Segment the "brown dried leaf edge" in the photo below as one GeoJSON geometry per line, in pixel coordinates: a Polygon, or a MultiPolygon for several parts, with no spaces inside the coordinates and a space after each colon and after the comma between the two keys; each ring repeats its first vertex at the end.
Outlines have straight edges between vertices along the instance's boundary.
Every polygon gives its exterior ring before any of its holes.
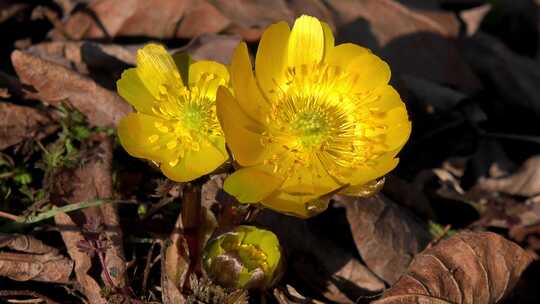
{"type": "Polygon", "coordinates": [[[380,300],[373,302],[374,304],[409,303],[473,303],[477,304],[497,303],[506,296],[516,284],[521,274],[532,261],[533,257],[516,244],[494,233],[488,232],[462,232],[417,255],[411,263],[408,272],[397,281],[395,285],[386,292],[380,300]]]}

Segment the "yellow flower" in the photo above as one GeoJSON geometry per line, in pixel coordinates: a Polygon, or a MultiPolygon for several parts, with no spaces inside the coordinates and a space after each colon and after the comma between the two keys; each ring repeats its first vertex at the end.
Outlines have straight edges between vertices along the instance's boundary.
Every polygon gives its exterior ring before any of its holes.
{"type": "Polygon", "coordinates": [[[232,174],[225,182],[224,189],[243,203],[260,203],[269,208],[307,218],[327,208],[329,194],[339,192],[353,195],[369,191],[378,179],[393,169],[398,163],[396,156],[409,137],[411,127],[405,106],[397,92],[389,85],[390,69],[386,63],[366,49],[349,42],[334,46],[334,38],[328,25],[311,16],[302,16],[296,20],[292,30],[283,22],[272,25],[263,33],[256,56],[254,77],[245,42],[240,44],[234,52],[230,70],[234,96],[225,88],[219,88],[217,95],[218,116],[228,145],[241,169],[232,174]]]}
{"type": "Polygon", "coordinates": [[[228,85],[229,75],[226,67],[216,62],[208,61],[199,61],[190,64],[188,56],[179,56],[172,58],[162,45],[148,44],[137,52],[136,67],[126,70],[117,84],[118,94],[133,105],[137,111],[128,115],[122,119],[118,127],[118,135],[122,145],[130,155],[154,161],[159,164],[162,171],[168,178],[177,181],[190,181],[213,171],[228,159],[223,135],[216,114],[215,100],[217,88],[222,85],[228,85]]]}

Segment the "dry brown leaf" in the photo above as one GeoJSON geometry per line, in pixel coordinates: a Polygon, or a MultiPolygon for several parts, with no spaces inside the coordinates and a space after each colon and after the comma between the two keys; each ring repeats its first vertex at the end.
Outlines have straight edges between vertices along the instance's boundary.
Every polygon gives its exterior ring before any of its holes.
{"type": "Polygon", "coordinates": [[[40,110],[34,108],[7,103],[0,101],[0,150],[16,144],[28,139],[40,139],[53,132],[59,127],[54,124],[51,118],[40,110]]]}
{"type": "Polygon", "coordinates": [[[351,254],[327,238],[316,233],[310,228],[307,221],[269,211],[263,210],[257,217],[256,222],[274,232],[279,238],[288,254],[289,268],[300,276],[304,282],[318,293],[335,303],[354,303],[358,297],[369,295],[382,290],[385,284],[374,274],[351,254]]]}
{"type": "Polygon", "coordinates": [[[0,276],[5,276],[13,280],[22,281],[32,280],[55,283],[67,283],[73,270],[73,261],[60,254],[58,249],[47,245],[32,236],[13,234],[14,235],[0,233],[0,248],[7,248],[18,252],[0,252],[0,276]]]}
{"type": "Polygon", "coordinates": [[[68,283],[73,267],[73,261],[60,255],[18,253],[4,252],[0,252],[0,276],[5,276],[13,280],[20,281],[26,281],[30,280],[54,283],[68,283]]]}
{"type": "Polygon", "coordinates": [[[337,41],[352,42],[368,47],[389,62],[393,72],[408,74],[425,79],[459,88],[465,91],[474,91],[480,87],[479,81],[462,59],[452,39],[453,33],[448,27],[422,14],[404,6],[392,0],[368,0],[363,1],[345,0],[328,2],[339,15],[337,41]]]}
{"type": "Polygon", "coordinates": [[[512,175],[500,178],[488,178],[480,179],[476,187],[479,189],[486,191],[494,191],[506,193],[514,195],[519,195],[529,197],[540,194],[540,155],[537,155],[530,158],[512,175]]]}
{"type": "Polygon", "coordinates": [[[236,35],[222,35],[206,34],[193,39],[188,45],[177,50],[176,52],[187,52],[196,60],[214,60],[225,64],[229,64],[234,50],[242,38],[236,35]]]}
{"type": "MultiPolygon", "coordinates": [[[[152,1],[142,0],[127,0],[118,2],[114,0],[99,0],[91,2],[85,9],[78,11],[68,18],[64,25],[64,30],[71,39],[110,38],[121,36],[143,36],[164,39],[193,37],[205,33],[216,33],[224,30],[230,22],[212,6],[201,0],[172,1],[166,0],[156,0],[152,1]]],[[[61,33],[55,32],[54,37],[62,37],[61,33]]]]}
{"type": "Polygon", "coordinates": [[[214,6],[206,0],[191,0],[190,4],[178,27],[176,35],[177,37],[190,38],[206,34],[218,33],[227,28],[230,24],[230,20],[226,17],[214,6]]]}
{"type": "MultiPolygon", "coordinates": [[[[92,266],[92,260],[87,252],[82,252],[79,245],[86,240],[88,227],[95,227],[106,243],[105,258],[105,265],[114,285],[109,288],[122,288],[126,286],[126,263],[123,253],[122,235],[118,216],[115,205],[105,203],[98,207],[92,207],[70,214],[58,214],[55,219],[67,248],[69,254],[75,262],[75,269],[77,280],[85,295],[93,303],[104,303],[97,278],[92,278],[88,272],[92,266]]],[[[112,147],[111,139],[105,136],[99,135],[88,140],[80,151],[81,157],[80,161],[82,165],[73,169],[63,169],[52,176],[51,200],[58,204],[66,204],[87,201],[99,198],[108,199],[112,198],[112,179],[111,175],[112,147]]],[[[103,269],[101,274],[105,282],[105,274],[103,269]]]]}
{"type": "Polygon", "coordinates": [[[424,249],[429,242],[431,237],[426,227],[411,214],[397,205],[380,193],[372,197],[363,199],[343,197],[342,206],[347,210],[347,217],[356,246],[363,260],[371,270],[388,283],[393,284],[406,270],[414,255],[424,249]]]}
{"type": "Polygon", "coordinates": [[[183,234],[184,226],[181,214],[179,214],[172,233],[167,241],[162,245],[161,254],[161,277],[162,299],[164,304],[181,304],[186,303],[186,299],[181,291],[188,277],[188,273],[190,265],[190,256],[187,241],[183,234]]]}
{"type": "Polygon", "coordinates": [[[82,42],[78,41],[53,41],[35,44],[25,50],[25,52],[40,58],[63,66],[91,78],[100,85],[111,90],[116,91],[116,81],[121,77],[121,73],[126,69],[135,64],[136,52],[144,44],[135,44],[128,47],[116,44],[104,44],[86,41],[82,42]]]}
{"type": "Polygon", "coordinates": [[[34,97],[52,105],[58,105],[63,102],[70,104],[86,116],[91,125],[99,126],[114,127],[120,119],[132,110],[130,105],[124,101],[116,94],[100,86],[90,79],[87,78],[78,73],[59,65],[21,51],[14,51],[11,57],[14,67],[19,77],[24,84],[31,85],[37,91],[34,95],[34,97]]]}
{"type": "Polygon", "coordinates": [[[391,289],[385,292],[382,299],[374,302],[375,304],[398,303],[402,304],[413,303],[430,303],[481,304],[498,303],[509,293],[517,282],[521,274],[532,261],[532,256],[517,245],[494,233],[486,232],[462,232],[417,255],[409,267],[407,274],[400,278],[391,289]]]}
{"type": "Polygon", "coordinates": [[[272,0],[274,1],[258,0],[247,1],[243,0],[209,0],[222,14],[229,18],[235,27],[232,32],[239,34],[246,40],[255,40],[259,38],[266,27],[276,22],[283,21],[292,22],[294,16],[284,0],[272,0]]]}

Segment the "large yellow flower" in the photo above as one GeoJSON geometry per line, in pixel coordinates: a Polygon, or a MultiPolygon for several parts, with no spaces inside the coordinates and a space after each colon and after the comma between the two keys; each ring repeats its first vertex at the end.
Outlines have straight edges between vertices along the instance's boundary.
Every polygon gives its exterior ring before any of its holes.
{"type": "Polygon", "coordinates": [[[224,188],[241,202],[250,203],[261,202],[265,207],[306,218],[327,208],[329,194],[337,191],[353,195],[364,191],[378,179],[394,168],[398,162],[396,155],[408,139],[411,127],[405,106],[397,92],[389,85],[390,69],[386,63],[366,49],[349,43],[334,46],[334,38],[328,25],[313,17],[302,16],[295,21],[292,31],[284,21],[270,26],[263,35],[256,55],[254,76],[245,43],[240,44],[234,53],[230,69],[233,96],[227,88],[219,88],[217,96],[218,116],[229,147],[241,168],[225,180],[224,188]]]}
{"type": "Polygon", "coordinates": [[[136,68],[126,69],[117,83],[118,93],[136,108],[137,113],[132,113],[122,119],[118,127],[118,133],[121,144],[130,155],[159,163],[162,171],[168,178],[177,181],[190,181],[213,171],[228,159],[223,135],[216,114],[215,100],[217,88],[222,85],[228,86],[229,74],[226,67],[216,62],[207,61],[190,62],[186,55],[174,58],[168,54],[164,47],[156,44],[149,44],[138,51],[136,68]]]}

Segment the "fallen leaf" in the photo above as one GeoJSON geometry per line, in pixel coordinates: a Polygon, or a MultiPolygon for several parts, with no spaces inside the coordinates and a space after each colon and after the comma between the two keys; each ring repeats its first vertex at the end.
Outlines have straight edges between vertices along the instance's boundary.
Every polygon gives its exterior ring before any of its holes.
{"type": "MultiPolygon", "coordinates": [[[[64,29],[71,38],[78,40],[82,39],[111,38],[122,36],[143,36],[161,39],[182,38],[190,38],[205,33],[217,33],[226,28],[229,23],[228,19],[220,14],[216,9],[204,1],[198,0],[175,1],[161,0],[148,1],[144,0],[128,0],[120,2],[113,0],[93,1],[85,8],[74,13],[64,22],[64,29]]],[[[60,33],[52,34],[58,37],[60,33]]]]}
{"type": "Polygon", "coordinates": [[[256,218],[256,222],[274,232],[278,237],[285,249],[291,269],[309,286],[318,294],[322,295],[329,300],[335,303],[354,303],[360,297],[373,294],[384,289],[384,282],[362,264],[350,253],[337,245],[329,239],[313,231],[307,221],[266,210],[262,210],[256,218]]]}
{"type": "Polygon", "coordinates": [[[372,0],[358,1],[349,0],[345,1],[333,1],[328,4],[339,14],[337,37],[337,42],[353,42],[372,49],[376,54],[387,60],[393,71],[399,74],[406,74],[458,88],[463,91],[469,92],[477,90],[482,85],[461,57],[455,44],[452,40],[453,33],[444,26],[430,18],[402,5],[392,0],[372,0]]]}
{"type": "Polygon", "coordinates": [[[40,110],[30,107],[17,105],[0,101],[0,150],[19,143],[25,140],[31,139],[38,140],[55,131],[58,127],[52,120],[50,117],[40,110]]]}
{"type": "Polygon", "coordinates": [[[73,261],[60,254],[58,249],[47,245],[32,236],[12,234],[12,235],[0,233],[0,248],[8,248],[17,252],[8,252],[0,251],[0,276],[5,276],[13,280],[20,281],[26,281],[31,280],[54,283],[68,283],[73,269],[73,261]]]}
{"type": "Polygon", "coordinates": [[[189,250],[187,241],[183,234],[184,227],[181,213],[179,214],[172,233],[167,241],[166,240],[162,246],[161,253],[161,277],[162,299],[164,304],[180,304],[187,303],[185,297],[181,291],[188,278],[188,273],[191,261],[190,260],[189,250]]]}
{"type": "Polygon", "coordinates": [[[209,0],[221,13],[230,19],[233,24],[238,27],[232,32],[240,34],[244,39],[251,40],[257,40],[261,36],[264,29],[271,24],[281,21],[286,21],[291,23],[293,19],[293,15],[285,1],[281,0],[268,1],[262,0],[254,0],[250,1],[240,0],[209,0]]]}
{"type": "Polygon", "coordinates": [[[191,0],[182,19],[178,27],[176,34],[177,37],[188,38],[198,37],[205,34],[210,34],[222,32],[224,30],[231,24],[230,20],[226,17],[214,6],[206,0],[191,0]]]}
{"type": "MultiPolygon", "coordinates": [[[[70,256],[75,262],[75,270],[77,279],[86,297],[93,303],[104,303],[97,279],[92,277],[89,271],[92,266],[92,260],[88,252],[81,251],[80,244],[85,242],[93,234],[98,234],[106,244],[104,255],[105,266],[107,270],[100,270],[103,278],[108,277],[105,271],[109,273],[113,286],[107,286],[113,289],[120,289],[126,287],[126,262],[123,252],[122,234],[115,205],[105,203],[98,207],[90,207],[69,215],[61,213],[55,216],[55,221],[58,226],[70,256]]],[[[98,135],[86,141],[80,152],[80,161],[82,165],[71,169],[65,168],[55,173],[47,183],[51,183],[51,200],[57,204],[66,204],[93,200],[99,198],[108,199],[112,198],[112,179],[111,175],[112,145],[111,139],[103,135],[98,135]]]]}
{"type": "Polygon", "coordinates": [[[80,74],[62,66],[21,51],[14,51],[11,56],[12,62],[17,73],[23,83],[29,85],[33,86],[36,91],[34,97],[52,105],[59,105],[63,102],[67,102],[77,109],[87,117],[89,124],[97,126],[114,127],[122,117],[128,114],[131,110],[131,106],[123,100],[116,94],[100,86],[90,79],[80,74]]]}
{"type": "Polygon", "coordinates": [[[380,193],[370,198],[359,199],[348,197],[341,197],[340,201],[342,206],[346,209],[347,217],[356,246],[363,260],[372,271],[387,282],[393,285],[406,270],[414,255],[424,249],[431,239],[428,229],[413,215],[397,205],[380,193]]]}
{"type": "Polygon", "coordinates": [[[176,52],[188,52],[194,60],[214,60],[225,64],[229,64],[234,50],[242,38],[236,35],[223,35],[205,34],[207,35],[202,35],[194,39],[187,45],[175,51],[176,52]]]}
{"type": "Polygon", "coordinates": [[[521,274],[532,261],[532,256],[517,245],[494,233],[486,232],[462,232],[417,255],[412,262],[407,273],[403,276],[387,291],[380,300],[373,302],[374,304],[397,303],[405,304],[410,303],[475,303],[479,304],[499,303],[512,289],[517,282],[521,274]]]}
{"type": "Polygon", "coordinates": [[[527,197],[531,197],[540,194],[540,154],[527,159],[518,170],[513,174],[509,176],[498,178],[481,178],[476,186],[478,189],[486,191],[495,191],[515,195],[519,195],[527,197]]]}
{"type": "Polygon", "coordinates": [[[86,41],[82,42],[76,41],[53,41],[51,42],[45,42],[33,45],[25,50],[29,54],[60,65],[89,77],[100,85],[111,90],[116,90],[116,81],[121,77],[121,73],[126,69],[135,64],[136,50],[144,45],[140,44],[131,45],[127,47],[115,44],[104,44],[86,41]]]}

